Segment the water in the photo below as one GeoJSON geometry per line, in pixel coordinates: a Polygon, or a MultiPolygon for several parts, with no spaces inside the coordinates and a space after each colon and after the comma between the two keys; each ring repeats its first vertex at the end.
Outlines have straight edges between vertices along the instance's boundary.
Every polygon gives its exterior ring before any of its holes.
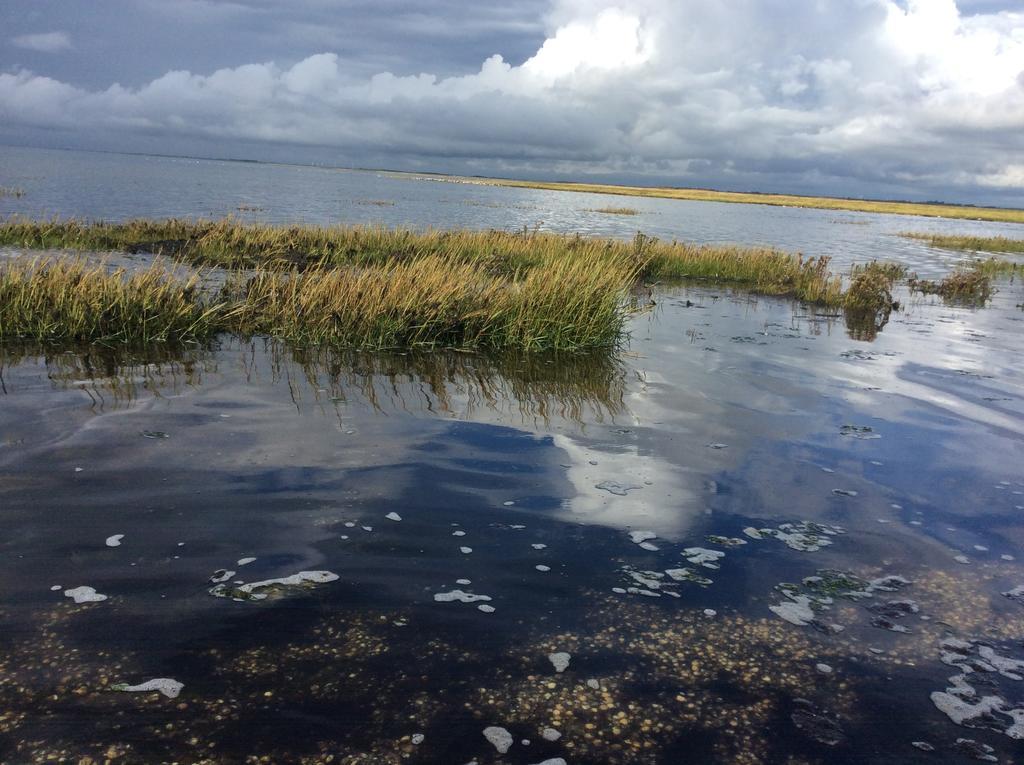
{"type": "MultiPolygon", "coordinates": [[[[1002,594],[1024,584],[1024,315],[1019,284],[1003,284],[991,306],[976,311],[900,294],[905,306],[870,343],[836,317],[788,302],[702,288],[659,288],[655,308],[631,319],[629,347],[616,357],[483,357],[470,354],[361,354],[290,348],[262,339],[139,353],[96,349],[0,349],[0,642],[0,761],[148,762],[537,763],[560,757],[571,763],[971,762],[984,744],[1004,763],[1023,755],[1013,723],[1024,703],[1024,604],[1002,594]],[[998,697],[997,710],[957,725],[943,709],[998,697]],[[492,726],[508,729],[514,743],[502,756],[482,732],[492,726]],[[858,578],[843,585],[803,580],[830,569],[858,578]],[[90,586],[107,599],[77,604],[64,593],[90,586]],[[303,584],[244,586],[319,571],[303,584]],[[549,655],[570,657],[559,673],[549,655]]],[[[358,179],[407,192],[426,212],[409,225],[496,225],[516,211],[438,202],[442,198],[521,198],[518,191],[224,163],[209,183],[281,189],[274,173],[343,179],[360,195],[358,179]]],[[[886,228],[968,225],[872,218],[867,226],[828,224],[829,213],[808,213],[813,225],[793,226],[790,209],[701,205],[724,218],[704,221],[709,238],[756,237],[750,214],[810,245],[831,231],[837,259],[884,236],[886,228]]],[[[84,215],[187,214],[184,192],[168,170],[164,202],[99,202],[80,189],[57,212],[84,215]]],[[[570,194],[539,193],[544,219],[592,204],[570,194]]],[[[98,163],[126,164],[175,161],[99,156],[98,163]]],[[[949,257],[922,249],[922,265],[949,257]]]]}
{"type": "Polygon", "coordinates": [[[534,229],[630,239],[638,230],[668,240],[776,246],[814,256],[831,255],[840,269],[872,259],[895,259],[926,277],[946,272],[959,257],[898,236],[903,231],[1020,236],[1020,225],[739,204],[727,204],[491,187],[407,175],[252,163],[0,147],[0,186],[24,189],[24,197],[0,197],[0,218],[16,213],[36,218],[53,216],[116,220],[138,217],[233,217],[274,223],[373,224],[419,228],[534,229]],[[594,212],[605,207],[626,207],[638,210],[639,215],[621,216],[594,212]]]}

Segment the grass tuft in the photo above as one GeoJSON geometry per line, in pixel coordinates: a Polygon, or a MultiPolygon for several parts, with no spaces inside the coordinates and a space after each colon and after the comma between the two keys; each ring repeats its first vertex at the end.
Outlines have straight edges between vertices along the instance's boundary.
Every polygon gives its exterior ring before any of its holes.
{"type": "Polygon", "coordinates": [[[906,276],[906,268],[899,264],[891,262],[872,261],[863,265],[854,265],[851,270],[849,287],[843,297],[843,307],[845,320],[850,334],[857,339],[872,340],[887,323],[893,310],[899,310],[899,303],[893,300],[892,290],[896,281],[906,276]]]}
{"type": "Polygon", "coordinates": [[[924,280],[913,277],[908,280],[908,285],[912,291],[924,294],[940,295],[947,302],[966,305],[982,305],[987,302],[993,293],[992,278],[982,270],[968,265],[959,268],[939,281],[924,280]]]}
{"type": "Polygon", "coordinates": [[[0,198],[5,197],[21,198],[26,193],[23,189],[16,187],[6,187],[0,186],[0,198]]]}

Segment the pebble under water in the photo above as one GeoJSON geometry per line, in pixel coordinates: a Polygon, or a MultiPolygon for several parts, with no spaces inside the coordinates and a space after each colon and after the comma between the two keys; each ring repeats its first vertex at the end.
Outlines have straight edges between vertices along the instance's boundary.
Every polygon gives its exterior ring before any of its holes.
{"type": "Polygon", "coordinates": [[[900,295],[906,304],[871,341],[837,317],[784,301],[698,288],[658,289],[654,308],[632,319],[630,346],[616,358],[479,357],[467,354],[334,354],[255,340],[146,356],[102,350],[0,350],[0,620],[0,761],[545,765],[722,763],[1015,762],[1024,758],[1024,318],[1020,285],[1003,283],[991,307],[975,310],[900,295]]]}

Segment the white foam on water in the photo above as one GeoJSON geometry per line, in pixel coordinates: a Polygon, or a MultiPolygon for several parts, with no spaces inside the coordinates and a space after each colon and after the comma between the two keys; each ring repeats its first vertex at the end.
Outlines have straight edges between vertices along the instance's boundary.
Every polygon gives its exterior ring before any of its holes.
{"type": "Polygon", "coordinates": [[[79,604],[84,603],[105,601],[109,596],[97,592],[94,588],[87,586],[81,586],[76,588],[70,589],[64,591],[65,596],[74,600],[74,602],[79,604]]]}
{"type": "Polygon", "coordinates": [[[116,534],[108,537],[105,541],[105,545],[108,547],[117,547],[121,545],[121,541],[125,535],[123,534],[116,534]]]}
{"type": "Polygon", "coordinates": [[[493,726],[489,726],[483,730],[483,735],[487,741],[493,745],[499,754],[507,754],[513,743],[513,738],[509,731],[503,727],[493,726]]]}
{"type": "Polygon", "coordinates": [[[168,698],[173,699],[178,697],[185,684],[170,678],[156,678],[137,685],[119,684],[112,686],[112,690],[124,692],[149,692],[156,691],[168,698]]]}
{"type": "Polygon", "coordinates": [[[810,606],[811,600],[807,595],[798,595],[792,600],[776,605],[768,606],[770,610],[785,621],[798,626],[805,626],[811,623],[814,619],[814,613],[810,606]]]}
{"type": "Polygon", "coordinates": [[[568,667],[571,660],[571,655],[566,652],[556,652],[548,655],[549,660],[555,668],[556,673],[563,673],[568,667]]]}
{"type": "Polygon", "coordinates": [[[725,552],[696,547],[683,549],[682,555],[689,563],[711,569],[719,569],[720,565],[716,562],[725,556],[725,552]]]}
{"type": "Polygon", "coordinates": [[[388,513],[385,517],[386,518],[393,521],[398,522],[402,521],[402,517],[396,512],[392,512],[388,513]]]}
{"type": "Polygon", "coordinates": [[[435,593],[433,598],[437,602],[453,602],[458,601],[464,603],[473,603],[481,601],[492,601],[490,596],[468,593],[460,589],[456,589],[449,592],[435,593]]]}

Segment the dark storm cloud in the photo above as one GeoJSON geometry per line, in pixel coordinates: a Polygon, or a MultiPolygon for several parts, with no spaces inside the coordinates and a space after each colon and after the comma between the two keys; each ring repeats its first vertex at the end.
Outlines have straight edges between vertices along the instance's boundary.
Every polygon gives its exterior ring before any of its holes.
{"type": "Polygon", "coordinates": [[[572,177],[719,186],[748,189],[933,198],[1024,200],[1024,14],[985,0],[732,0],[564,0],[507,7],[446,1],[428,7],[390,0],[378,2],[153,0],[72,5],[44,1],[23,5],[0,52],[0,139],[160,151],[536,177],[572,177]]]}
{"type": "Polygon", "coordinates": [[[242,0],[238,2],[214,2],[210,0],[113,0],[73,3],[63,0],[6,0],[0,12],[4,37],[0,39],[0,68],[23,67],[82,88],[104,88],[115,82],[125,86],[140,86],[174,69],[208,72],[245,63],[275,61],[286,66],[315,53],[330,51],[343,56],[355,72],[371,75],[384,70],[407,75],[427,71],[443,76],[474,70],[487,57],[497,52],[514,62],[531,56],[544,40],[543,14],[549,4],[543,0],[528,0],[509,5],[464,0],[438,0],[426,3],[409,0],[352,0],[346,3],[327,0],[242,0]],[[56,32],[74,37],[74,51],[61,56],[39,55],[14,43],[20,36],[56,32]]]}

